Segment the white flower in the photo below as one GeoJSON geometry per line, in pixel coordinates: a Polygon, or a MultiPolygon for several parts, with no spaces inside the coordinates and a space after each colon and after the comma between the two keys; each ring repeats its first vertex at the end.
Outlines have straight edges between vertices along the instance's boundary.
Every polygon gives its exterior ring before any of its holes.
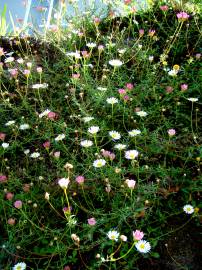
{"type": "Polygon", "coordinates": [[[58,182],[59,186],[63,189],[67,189],[68,186],[70,182],[69,178],[61,178],[58,182]]]}
{"type": "Polygon", "coordinates": [[[25,61],[21,58],[20,58],[16,60],[19,64],[23,64],[24,62],[25,61]]]}
{"type": "Polygon", "coordinates": [[[86,46],[90,48],[92,48],[96,47],[96,43],[94,43],[90,42],[92,43],[87,43],[86,46]]]}
{"type": "Polygon", "coordinates": [[[177,76],[178,71],[176,70],[170,70],[169,72],[168,70],[168,75],[170,76],[174,76],[172,77],[177,76]]]}
{"type": "Polygon", "coordinates": [[[90,126],[92,127],[88,128],[88,132],[92,134],[96,134],[99,130],[99,127],[97,126],[90,126]]]}
{"type": "Polygon", "coordinates": [[[107,88],[105,87],[98,87],[96,88],[100,91],[107,91],[107,88]]]}
{"type": "Polygon", "coordinates": [[[40,155],[40,153],[38,152],[34,152],[29,156],[32,158],[38,158],[40,155]]]}
{"type": "Polygon", "coordinates": [[[116,231],[114,230],[112,230],[108,232],[107,235],[109,239],[114,241],[118,241],[118,238],[120,234],[116,231]]]}
{"type": "Polygon", "coordinates": [[[23,262],[19,262],[21,263],[18,263],[11,269],[16,270],[25,270],[26,268],[26,264],[23,262]]]}
{"type": "Polygon", "coordinates": [[[55,139],[55,141],[60,141],[64,139],[65,138],[65,134],[59,134],[55,139]]]}
{"type": "Polygon", "coordinates": [[[2,147],[5,149],[9,147],[9,143],[2,143],[2,147]]]}
{"type": "Polygon", "coordinates": [[[136,150],[129,150],[125,152],[125,158],[127,159],[131,159],[132,160],[136,158],[137,156],[138,158],[139,152],[136,150]]]}
{"type": "Polygon", "coordinates": [[[30,128],[29,124],[21,124],[19,127],[20,130],[25,130],[30,128]]]}
{"type": "Polygon", "coordinates": [[[143,253],[147,253],[151,250],[151,246],[150,243],[144,240],[139,240],[135,245],[136,249],[140,252],[143,253]]]}
{"type": "Polygon", "coordinates": [[[120,133],[116,131],[110,131],[109,134],[114,140],[119,140],[121,137],[120,133]]]}
{"type": "Polygon", "coordinates": [[[184,212],[187,214],[191,214],[195,211],[194,210],[193,206],[188,204],[187,206],[186,204],[183,208],[184,212]]]}
{"type": "Polygon", "coordinates": [[[27,155],[31,152],[30,151],[29,149],[25,149],[24,152],[25,155],[27,155]]]}
{"type": "Polygon", "coordinates": [[[197,102],[198,100],[198,98],[187,98],[187,100],[193,102],[197,102]]]}
{"type": "Polygon", "coordinates": [[[75,59],[80,59],[81,58],[80,53],[81,52],[76,52],[78,51],[74,52],[70,52],[66,53],[67,56],[71,56],[77,58],[75,59]]]}
{"type": "Polygon", "coordinates": [[[144,111],[143,111],[136,112],[137,115],[141,117],[144,117],[148,115],[148,113],[144,111]]]}
{"type": "Polygon", "coordinates": [[[82,118],[84,122],[85,123],[89,122],[94,119],[94,117],[84,117],[82,118]]]}
{"type": "Polygon", "coordinates": [[[124,54],[126,51],[126,49],[118,49],[119,54],[124,54]]]}
{"type": "Polygon", "coordinates": [[[114,97],[109,97],[111,98],[107,98],[107,100],[106,100],[108,104],[112,104],[112,105],[116,103],[118,103],[118,99],[114,97]]]}
{"type": "Polygon", "coordinates": [[[80,144],[81,146],[86,147],[91,147],[93,144],[94,143],[90,140],[82,140],[80,144]]]}
{"type": "Polygon", "coordinates": [[[5,59],[4,63],[10,63],[14,61],[14,57],[9,57],[5,59]]]}
{"type": "Polygon", "coordinates": [[[98,159],[93,162],[93,166],[97,168],[103,167],[106,163],[107,162],[103,159],[98,159]]]}
{"type": "Polygon", "coordinates": [[[124,144],[117,144],[113,147],[116,149],[120,150],[120,151],[125,149],[127,146],[124,144]]]}
{"type": "Polygon", "coordinates": [[[48,85],[49,84],[45,83],[42,84],[39,83],[37,84],[32,85],[32,88],[35,89],[40,89],[40,88],[44,89],[48,87],[48,85]]]}
{"type": "Polygon", "coordinates": [[[10,126],[14,124],[15,124],[15,120],[11,120],[9,121],[4,125],[6,126],[10,126]]]}
{"type": "Polygon", "coordinates": [[[154,59],[154,56],[149,56],[148,59],[151,63],[154,59]]]}
{"type": "Polygon", "coordinates": [[[133,130],[128,132],[129,136],[132,137],[136,136],[142,133],[141,132],[141,131],[137,129],[133,129],[133,130]]]}
{"type": "Polygon", "coordinates": [[[109,63],[111,66],[118,67],[122,65],[123,63],[123,62],[117,59],[112,59],[114,60],[110,60],[109,63]]]}
{"type": "Polygon", "coordinates": [[[120,235],[120,239],[124,242],[128,241],[127,240],[127,236],[123,235],[120,235]]]}
{"type": "Polygon", "coordinates": [[[49,112],[52,112],[48,109],[47,109],[44,111],[40,114],[39,113],[39,118],[42,118],[43,116],[47,116],[49,112]]]}
{"type": "Polygon", "coordinates": [[[49,200],[50,196],[51,195],[47,192],[46,192],[44,197],[45,197],[46,200],[49,200]]]}

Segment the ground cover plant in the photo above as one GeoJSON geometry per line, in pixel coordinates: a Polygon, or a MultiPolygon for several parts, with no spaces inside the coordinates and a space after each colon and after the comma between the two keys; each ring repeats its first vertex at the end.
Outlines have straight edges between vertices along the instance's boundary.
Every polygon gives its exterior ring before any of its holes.
{"type": "Polygon", "coordinates": [[[201,12],[200,1],[153,1],[147,10],[137,10],[133,1],[125,1],[121,2],[128,13],[123,17],[118,17],[109,2],[109,15],[96,17],[88,13],[81,18],[75,17],[70,20],[65,15],[66,4],[61,0],[60,11],[44,34],[30,37],[22,33],[14,37],[2,37],[0,43],[0,90],[1,98],[0,115],[0,154],[1,158],[0,181],[0,231],[0,269],[36,269],[40,270],[49,269],[135,269],[139,270],[156,269],[200,269],[201,247],[201,160],[202,156],[201,97],[201,12]],[[68,28],[59,27],[65,19],[68,23],[68,28]]]}

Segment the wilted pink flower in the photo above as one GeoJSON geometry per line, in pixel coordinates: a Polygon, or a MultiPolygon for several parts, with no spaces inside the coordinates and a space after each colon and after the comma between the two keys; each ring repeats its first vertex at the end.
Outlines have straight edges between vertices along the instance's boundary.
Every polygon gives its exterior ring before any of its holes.
{"type": "Polygon", "coordinates": [[[30,186],[31,188],[30,184],[24,184],[23,187],[23,191],[25,192],[29,192],[30,190],[30,186]]]}
{"type": "Polygon", "coordinates": [[[93,217],[88,219],[88,223],[90,226],[94,226],[96,223],[95,217],[94,219],[93,217]]]}
{"type": "Polygon", "coordinates": [[[198,53],[195,55],[196,59],[200,59],[201,57],[201,53],[198,53]]]}
{"type": "Polygon", "coordinates": [[[124,4],[127,5],[128,5],[133,1],[129,0],[124,0],[124,4]]]}
{"type": "Polygon", "coordinates": [[[98,48],[99,51],[103,51],[104,50],[104,46],[103,45],[99,45],[98,48]]]}
{"type": "Polygon", "coordinates": [[[7,222],[9,225],[14,225],[16,221],[14,218],[9,218],[7,222]]]}
{"type": "Polygon", "coordinates": [[[47,117],[51,120],[55,120],[57,117],[57,113],[53,112],[49,112],[47,115],[47,117]]]}
{"type": "Polygon", "coordinates": [[[133,231],[133,239],[138,241],[142,239],[144,237],[144,233],[138,230],[134,231],[136,232],[133,231]]]}
{"type": "Polygon", "coordinates": [[[131,13],[135,13],[137,10],[138,9],[134,6],[132,7],[131,8],[131,13]]]}
{"type": "Polygon", "coordinates": [[[132,90],[134,87],[135,86],[131,83],[127,83],[126,86],[126,87],[128,90],[132,90]]]}
{"type": "Polygon", "coordinates": [[[57,152],[53,152],[55,153],[53,154],[56,159],[58,159],[60,156],[60,151],[55,151],[57,152]]]}
{"type": "Polygon", "coordinates": [[[10,192],[7,192],[6,195],[6,199],[8,200],[12,200],[12,199],[14,196],[14,194],[10,192]]]}
{"type": "Polygon", "coordinates": [[[139,35],[141,38],[144,34],[144,29],[139,29],[139,35]]]}
{"type": "Polygon", "coordinates": [[[173,87],[169,86],[167,86],[166,89],[166,93],[170,93],[173,92],[173,87]]]}
{"type": "Polygon", "coordinates": [[[89,58],[90,56],[90,54],[86,51],[82,51],[81,53],[84,58],[89,58]]]}
{"type": "Polygon", "coordinates": [[[6,134],[1,132],[0,133],[0,140],[4,141],[4,140],[6,136],[6,134]]]}
{"type": "Polygon", "coordinates": [[[162,5],[164,6],[160,6],[160,9],[163,11],[167,11],[168,10],[168,6],[166,5],[162,5]]]}
{"type": "Polygon", "coordinates": [[[153,37],[155,35],[156,31],[151,29],[150,29],[148,33],[148,36],[153,37]]]}
{"type": "Polygon", "coordinates": [[[57,25],[51,25],[50,27],[50,31],[53,32],[58,32],[59,28],[57,25]]]}
{"type": "Polygon", "coordinates": [[[76,179],[75,179],[78,184],[83,184],[85,179],[83,176],[77,176],[76,179]]]}
{"type": "Polygon", "coordinates": [[[103,157],[108,158],[111,160],[114,160],[115,158],[115,154],[109,151],[103,149],[101,152],[102,152],[103,157]]]}
{"type": "Polygon", "coordinates": [[[134,189],[135,185],[136,185],[136,181],[134,180],[130,180],[128,179],[124,182],[127,184],[128,188],[133,189],[134,189]]]}
{"type": "Polygon", "coordinates": [[[141,111],[141,108],[140,107],[136,107],[135,110],[135,112],[137,112],[141,111]]]}
{"type": "Polygon", "coordinates": [[[14,202],[14,207],[18,209],[22,208],[22,201],[20,200],[18,200],[14,202]]]}
{"type": "Polygon", "coordinates": [[[119,94],[126,94],[126,90],[124,89],[118,89],[119,94]]]}
{"type": "Polygon", "coordinates": [[[49,149],[50,147],[50,141],[47,141],[43,143],[43,147],[46,149],[49,149]]]}
{"type": "Polygon", "coordinates": [[[0,175],[0,182],[3,183],[7,181],[7,176],[5,175],[0,175]]]}
{"type": "Polygon", "coordinates": [[[72,207],[68,208],[69,207],[63,207],[63,211],[65,215],[66,214],[71,213],[72,207]]]}
{"type": "Polygon", "coordinates": [[[79,79],[80,78],[80,74],[72,74],[72,78],[75,79],[79,79]]]}
{"type": "Polygon", "coordinates": [[[188,20],[189,16],[190,17],[186,12],[182,11],[182,12],[177,13],[177,17],[179,21],[184,21],[188,20]]]}
{"type": "Polygon", "coordinates": [[[101,19],[97,17],[94,18],[94,22],[96,25],[100,25],[99,24],[101,21],[101,19]]]}
{"type": "Polygon", "coordinates": [[[30,70],[26,69],[23,71],[23,74],[27,77],[29,77],[30,73],[30,70]]]}
{"type": "Polygon", "coordinates": [[[181,84],[180,88],[181,86],[181,91],[186,91],[188,89],[188,85],[186,84],[181,84]]]}
{"type": "Polygon", "coordinates": [[[167,131],[169,136],[174,136],[176,133],[175,129],[170,129],[167,131]]]}
{"type": "Polygon", "coordinates": [[[124,101],[127,101],[131,98],[127,95],[126,95],[123,97],[124,101]]]}
{"type": "Polygon", "coordinates": [[[16,78],[18,74],[18,70],[16,69],[10,69],[9,71],[10,75],[14,78],[16,78]]]}
{"type": "Polygon", "coordinates": [[[83,32],[79,32],[78,35],[79,37],[83,37],[84,35],[84,33],[83,32]]]}

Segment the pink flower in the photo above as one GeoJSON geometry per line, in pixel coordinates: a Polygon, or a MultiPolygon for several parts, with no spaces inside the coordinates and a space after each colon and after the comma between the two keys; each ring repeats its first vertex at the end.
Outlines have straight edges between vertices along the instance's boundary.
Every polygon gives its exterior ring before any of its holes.
{"type": "Polygon", "coordinates": [[[88,219],[88,223],[90,226],[94,226],[96,223],[95,217],[94,219],[93,217],[88,219]]]}
{"type": "Polygon", "coordinates": [[[134,87],[135,86],[131,83],[127,83],[126,86],[126,87],[128,90],[132,90],[134,87]]]}
{"type": "Polygon", "coordinates": [[[42,71],[42,67],[37,67],[36,70],[38,73],[42,73],[43,69],[42,71]]]}
{"type": "Polygon", "coordinates": [[[126,90],[121,88],[122,89],[118,89],[119,94],[122,94],[120,95],[125,94],[126,94],[126,90]]]}
{"type": "Polygon", "coordinates": [[[103,156],[103,157],[108,158],[111,160],[114,160],[115,158],[115,154],[109,151],[102,149],[101,152],[103,156]]]}
{"type": "Polygon", "coordinates": [[[90,56],[90,54],[86,51],[82,51],[81,53],[84,58],[89,58],[90,56]]]}
{"type": "Polygon", "coordinates": [[[99,51],[103,51],[104,50],[104,46],[103,45],[99,45],[98,48],[99,51]]]}
{"type": "Polygon", "coordinates": [[[9,218],[7,222],[9,225],[14,225],[16,221],[14,218],[9,218]]]}
{"type": "Polygon", "coordinates": [[[80,74],[72,74],[72,78],[75,79],[79,79],[80,78],[80,74]]]}
{"type": "Polygon", "coordinates": [[[101,21],[101,19],[97,17],[94,18],[94,22],[96,25],[100,25],[99,24],[101,21]]]}
{"type": "Polygon", "coordinates": [[[167,131],[169,136],[174,136],[176,133],[175,129],[170,129],[167,131]]]}
{"type": "Polygon", "coordinates": [[[167,86],[166,89],[166,93],[170,93],[173,92],[173,87],[169,86],[167,86]]]}
{"type": "Polygon", "coordinates": [[[124,0],[124,4],[127,5],[129,5],[131,2],[131,0],[124,0]]]}
{"type": "Polygon", "coordinates": [[[83,184],[85,179],[83,176],[77,176],[76,179],[75,179],[78,184],[83,184]]]}
{"type": "Polygon", "coordinates": [[[47,141],[43,143],[43,147],[46,149],[49,149],[50,147],[50,141],[47,141]]]}
{"type": "Polygon", "coordinates": [[[0,47],[0,57],[4,55],[4,48],[0,47]]]}
{"type": "Polygon", "coordinates": [[[141,38],[144,34],[144,29],[139,29],[139,35],[141,38]]]}
{"type": "Polygon", "coordinates": [[[6,182],[8,178],[7,177],[6,175],[0,175],[0,182],[2,183],[6,182]]]}
{"type": "Polygon", "coordinates": [[[135,13],[137,10],[138,9],[134,6],[132,7],[131,8],[131,13],[135,13]]]}
{"type": "Polygon", "coordinates": [[[1,132],[0,133],[0,140],[4,141],[4,140],[6,136],[6,134],[1,132]]]}
{"type": "Polygon", "coordinates": [[[63,208],[63,210],[64,214],[68,214],[71,213],[72,207],[70,205],[70,208],[66,207],[63,208]]]}
{"type": "Polygon", "coordinates": [[[27,77],[29,77],[30,73],[30,70],[26,69],[23,71],[23,74],[27,77]]]}
{"type": "Polygon", "coordinates": [[[184,21],[188,20],[189,16],[190,17],[187,13],[182,11],[182,12],[177,13],[177,17],[179,21],[184,21]]]}
{"type": "Polygon", "coordinates": [[[180,88],[181,86],[181,91],[186,91],[188,89],[188,85],[186,84],[181,84],[180,88]]]}
{"type": "Polygon", "coordinates": [[[55,120],[57,117],[58,116],[57,113],[53,112],[49,112],[47,116],[50,120],[55,120]]]}
{"type": "Polygon", "coordinates": [[[130,180],[128,179],[124,182],[127,184],[128,188],[133,189],[134,189],[135,185],[136,185],[136,181],[134,180],[130,180]]]}
{"type": "Polygon", "coordinates": [[[18,209],[22,208],[22,201],[20,200],[18,200],[14,202],[14,207],[18,209]]]}
{"type": "Polygon", "coordinates": [[[167,11],[168,10],[168,6],[166,5],[162,5],[164,6],[160,6],[160,9],[163,11],[167,11]]]}
{"type": "Polygon", "coordinates": [[[10,192],[7,192],[6,195],[6,199],[8,200],[12,200],[12,199],[14,196],[14,194],[10,192]]]}
{"type": "Polygon", "coordinates": [[[134,231],[136,232],[133,231],[133,239],[138,241],[142,239],[144,237],[144,233],[138,230],[134,231]]]}
{"type": "Polygon", "coordinates": [[[196,59],[200,59],[201,57],[201,53],[198,53],[195,55],[196,59]]]}
{"type": "Polygon", "coordinates": [[[126,95],[123,97],[124,101],[126,101],[127,102],[130,98],[128,95],[126,95]]]}
{"type": "Polygon", "coordinates": [[[14,78],[16,78],[18,74],[18,70],[16,69],[10,69],[9,71],[10,75],[14,78]]]}

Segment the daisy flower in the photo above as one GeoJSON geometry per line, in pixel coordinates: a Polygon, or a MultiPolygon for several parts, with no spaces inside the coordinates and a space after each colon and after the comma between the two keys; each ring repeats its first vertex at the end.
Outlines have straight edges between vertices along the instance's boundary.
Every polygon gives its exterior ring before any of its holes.
{"type": "Polygon", "coordinates": [[[18,263],[11,269],[16,270],[25,270],[26,268],[26,264],[23,262],[19,262],[21,263],[18,263]]]}
{"type": "Polygon", "coordinates": [[[123,62],[117,59],[112,59],[114,60],[110,60],[109,63],[111,66],[115,67],[119,67],[124,64],[123,63],[123,62]]]}
{"type": "Polygon", "coordinates": [[[97,46],[96,43],[90,42],[92,43],[87,43],[86,46],[90,48],[95,48],[97,46]]]}
{"type": "Polygon", "coordinates": [[[125,152],[125,158],[128,159],[132,160],[136,158],[137,156],[138,158],[139,152],[136,150],[129,150],[125,152]]]}
{"type": "Polygon", "coordinates": [[[55,141],[60,141],[64,139],[65,138],[65,134],[59,134],[55,139],[55,141]]]}
{"type": "Polygon", "coordinates": [[[138,241],[135,245],[136,249],[141,253],[147,253],[151,250],[151,246],[150,243],[144,240],[142,240],[138,241]]]}
{"type": "Polygon", "coordinates": [[[116,144],[114,147],[114,148],[119,150],[119,151],[123,150],[128,146],[124,144],[116,144]]]}
{"type": "Polygon", "coordinates": [[[15,124],[15,120],[11,120],[9,121],[4,125],[6,126],[10,126],[14,124],[15,124]]]}
{"type": "Polygon", "coordinates": [[[2,143],[2,147],[5,149],[9,147],[9,143],[2,143]]]}
{"type": "Polygon", "coordinates": [[[148,115],[148,113],[144,111],[143,111],[136,112],[137,115],[141,117],[144,117],[148,115]]]}
{"type": "Polygon", "coordinates": [[[90,126],[92,127],[88,128],[88,132],[92,134],[96,134],[99,130],[100,128],[97,126],[90,126]]]}
{"type": "Polygon", "coordinates": [[[133,130],[128,132],[128,133],[130,137],[134,137],[142,133],[141,132],[141,131],[137,129],[133,129],[133,130]]]}
{"type": "Polygon", "coordinates": [[[121,137],[120,133],[116,131],[110,131],[109,134],[114,140],[119,140],[121,137]]]}
{"type": "Polygon", "coordinates": [[[113,230],[112,230],[108,232],[107,235],[110,240],[114,241],[118,241],[119,235],[120,235],[117,231],[113,230]]]}
{"type": "Polygon", "coordinates": [[[111,97],[106,100],[108,104],[114,105],[114,104],[118,103],[118,99],[114,97],[111,97]]]}
{"type": "Polygon", "coordinates": [[[89,122],[95,118],[93,117],[83,117],[82,119],[84,122],[85,123],[89,122]]]}
{"type": "Polygon", "coordinates": [[[183,209],[186,214],[190,214],[194,213],[194,209],[192,205],[187,204],[187,205],[184,206],[183,209]]]}
{"type": "Polygon", "coordinates": [[[34,152],[29,156],[32,158],[38,158],[40,155],[40,153],[38,152],[34,152]]]}
{"type": "Polygon", "coordinates": [[[20,130],[25,130],[30,128],[29,124],[21,124],[19,127],[20,130]]]}
{"type": "Polygon", "coordinates": [[[80,144],[82,147],[87,147],[85,148],[90,147],[94,144],[93,143],[91,140],[82,140],[80,144]]]}
{"type": "Polygon", "coordinates": [[[98,159],[93,162],[93,166],[96,168],[99,168],[105,166],[106,162],[104,159],[98,159]]]}
{"type": "Polygon", "coordinates": [[[52,112],[48,109],[46,109],[46,110],[39,114],[39,118],[42,118],[43,116],[47,116],[49,112],[52,112]]]}
{"type": "Polygon", "coordinates": [[[193,102],[197,102],[198,100],[198,98],[187,98],[187,100],[193,102]]]}
{"type": "Polygon", "coordinates": [[[107,91],[107,88],[105,87],[98,87],[96,88],[100,91],[107,91]]]}

